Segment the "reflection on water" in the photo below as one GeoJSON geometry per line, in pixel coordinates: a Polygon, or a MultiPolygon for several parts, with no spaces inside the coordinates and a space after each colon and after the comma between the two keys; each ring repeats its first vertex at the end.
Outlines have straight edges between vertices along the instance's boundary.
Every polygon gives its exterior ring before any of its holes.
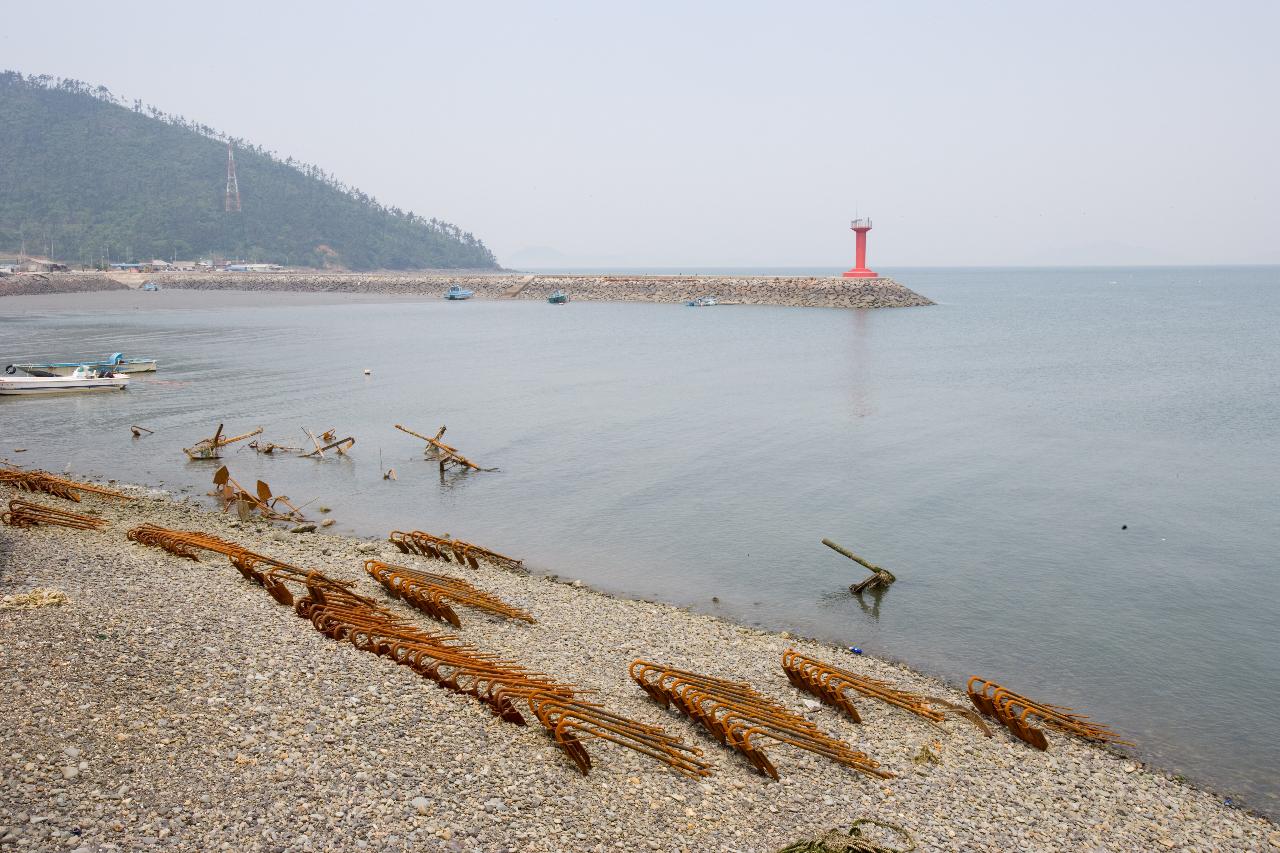
{"type": "Polygon", "coordinates": [[[940,302],[938,307],[867,312],[724,306],[700,312],[673,305],[495,302],[352,296],[123,293],[0,299],[0,363],[115,352],[159,357],[163,370],[119,395],[0,400],[0,456],[26,446],[18,461],[205,494],[217,464],[188,463],[180,450],[224,423],[232,434],[263,426],[265,440],[300,446],[303,426],[357,436],[351,457],[316,460],[233,449],[224,460],[241,484],[263,479],[297,503],[332,506],[336,531],[385,536],[391,528],[448,532],[615,593],[673,601],[742,621],[859,646],[959,680],[977,672],[1046,701],[1082,708],[1141,744],[1142,755],[1280,813],[1274,767],[1280,766],[1280,655],[1273,613],[1280,594],[1275,486],[1280,476],[1274,436],[1280,417],[1280,286],[1275,269],[1218,270],[916,271],[900,278],[940,302]],[[447,423],[450,444],[495,472],[444,475],[394,423],[430,433],[447,423]],[[832,537],[898,574],[891,591],[854,598],[847,589],[866,572],[818,544],[832,537]],[[157,431],[135,441],[128,430],[134,422],[157,431]]]}

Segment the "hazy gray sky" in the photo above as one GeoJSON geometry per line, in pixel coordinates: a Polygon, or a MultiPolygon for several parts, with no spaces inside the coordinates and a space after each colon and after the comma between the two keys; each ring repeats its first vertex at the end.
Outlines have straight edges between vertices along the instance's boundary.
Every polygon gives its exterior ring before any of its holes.
{"type": "Polygon", "coordinates": [[[81,79],[319,165],[390,204],[450,220],[479,235],[507,265],[531,265],[530,248],[554,248],[563,264],[660,265],[851,265],[853,240],[847,224],[856,211],[874,217],[870,265],[1104,263],[1280,263],[1280,2],[1162,2],[462,3],[42,3],[7,3],[0,35],[0,67],[81,79]]]}

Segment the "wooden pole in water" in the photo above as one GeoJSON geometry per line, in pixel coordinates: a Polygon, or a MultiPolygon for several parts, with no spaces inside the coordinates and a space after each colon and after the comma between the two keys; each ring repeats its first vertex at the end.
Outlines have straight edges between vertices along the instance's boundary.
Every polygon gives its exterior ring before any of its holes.
{"type": "MultiPolygon", "coordinates": [[[[874,573],[887,576],[887,582],[890,583],[896,581],[896,576],[888,570],[871,563],[849,550],[827,538],[821,540],[823,544],[851,560],[861,565],[874,573]]],[[[860,584],[857,586],[861,587],[864,585],[860,584]]]]}

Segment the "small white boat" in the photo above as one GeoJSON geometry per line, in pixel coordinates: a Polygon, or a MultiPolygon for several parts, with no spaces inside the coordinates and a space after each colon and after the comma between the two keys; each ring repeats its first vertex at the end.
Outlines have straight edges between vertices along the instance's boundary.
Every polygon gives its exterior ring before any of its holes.
{"type": "Polygon", "coordinates": [[[716,298],[712,296],[703,296],[687,301],[685,305],[692,307],[701,307],[714,306],[718,304],[716,298]]]}
{"type": "Polygon", "coordinates": [[[36,377],[69,377],[81,366],[109,368],[118,373],[131,373],[154,372],[158,369],[156,359],[139,358],[125,359],[122,353],[115,353],[103,362],[77,362],[13,364],[6,366],[4,373],[13,376],[18,370],[36,377]]]}
{"type": "Polygon", "coordinates": [[[19,378],[8,376],[0,376],[0,395],[33,395],[70,392],[125,390],[130,380],[125,374],[113,373],[110,369],[87,365],[79,365],[71,376],[45,377],[32,376],[19,378]]]}

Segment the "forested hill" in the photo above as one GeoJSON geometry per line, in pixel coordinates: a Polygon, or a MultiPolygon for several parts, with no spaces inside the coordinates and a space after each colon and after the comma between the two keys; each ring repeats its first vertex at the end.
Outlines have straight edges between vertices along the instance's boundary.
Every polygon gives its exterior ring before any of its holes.
{"type": "Polygon", "coordinates": [[[137,103],[122,105],[106,89],[79,82],[0,71],[0,255],[15,253],[24,244],[29,255],[49,254],[74,264],[96,264],[109,254],[111,260],[190,259],[210,256],[304,266],[354,269],[495,268],[495,258],[480,240],[453,225],[386,206],[315,167],[280,157],[209,128],[137,103]],[[228,140],[233,143],[242,211],[228,214],[224,209],[228,140]]]}

